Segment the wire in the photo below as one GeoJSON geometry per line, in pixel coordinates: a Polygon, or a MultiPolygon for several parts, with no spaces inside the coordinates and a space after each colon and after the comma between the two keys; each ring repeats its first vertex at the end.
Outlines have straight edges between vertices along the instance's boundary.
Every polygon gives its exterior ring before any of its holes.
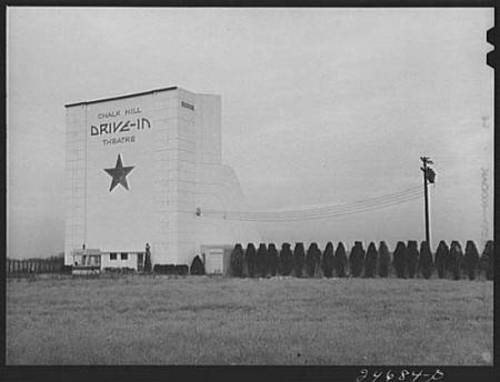
{"type": "MultiPolygon", "coordinates": [[[[265,214],[269,214],[273,215],[283,213],[297,213],[308,212],[312,213],[316,212],[321,212],[325,210],[341,210],[348,209],[353,207],[360,206],[368,204],[380,203],[389,200],[397,199],[404,196],[420,194],[420,185],[416,189],[415,187],[395,193],[367,199],[361,200],[349,203],[340,204],[334,205],[330,205],[318,207],[313,207],[294,210],[285,210],[263,211],[259,211],[254,213],[265,214]]],[[[228,211],[215,210],[207,209],[203,211],[206,213],[211,213],[230,212],[228,211]]],[[[239,212],[246,213],[249,211],[230,211],[235,213],[239,212]]]]}
{"type": "Polygon", "coordinates": [[[420,186],[414,187],[395,193],[339,205],[318,207],[305,209],[293,210],[259,211],[240,211],[208,210],[202,210],[202,216],[219,215],[223,218],[229,220],[256,221],[267,221],[271,222],[319,219],[329,218],[348,215],[397,205],[420,198],[420,186]]]}
{"type": "MultiPolygon", "coordinates": [[[[420,192],[413,192],[409,193],[394,196],[382,198],[375,198],[368,200],[360,201],[349,204],[317,208],[287,211],[276,211],[254,212],[252,213],[264,216],[272,216],[281,215],[281,216],[298,214],[299,216],[304,213],[309,214],[318,214],[337,212],[348,212],[349,210],[356,209],[363,207],[368,207],[388,202],[400,200],[401,198],[405,198],[409,196],[415,196],[420,194],[420,192]]],[[[213,211],[207,210],[206,213],[216,212],[221,212],[244,213],[248,214],[248,211],[213,211]]]]}
{"type": "Polygon", "coordinates": [[[408,201],[420,199],[420,196],[415,196],[413,197],[381,205],[362,208],[356,210],[348,211],[326,214],[319,214],[307,216],[288,218],[264,218],[239,216],[226,216],[225,219],[231,220],[252,221],[275,222],[291,221],[310,220],[322,219],[355,214],[384,208],[397,205],[404,203],[408,201]]]}

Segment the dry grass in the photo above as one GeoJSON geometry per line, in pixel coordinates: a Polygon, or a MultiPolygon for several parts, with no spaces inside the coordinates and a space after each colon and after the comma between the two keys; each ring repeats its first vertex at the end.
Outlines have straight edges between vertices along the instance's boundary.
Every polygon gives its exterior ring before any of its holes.
{"type": "Polygon", "coordinates": [[[493,343],[493,283],[484,281],[369,279],[237,279],[196,277],[176,278],[129,275],[120,278],[76,279],[69,277],[7,280],[7,364],[297,364],[352,365],[365,364],[492,365],[493,343]]]}

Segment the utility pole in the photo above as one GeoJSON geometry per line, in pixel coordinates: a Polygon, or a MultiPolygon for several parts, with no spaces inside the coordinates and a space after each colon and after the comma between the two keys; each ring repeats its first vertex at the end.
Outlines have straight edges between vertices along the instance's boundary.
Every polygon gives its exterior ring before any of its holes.
{"type": "Polygon", "coordinates": [[[435,176],[435,172],[427,164],[433,164],[432,160],[428,157],[419,157],[423,163],[423,167],[419,168],[423,171],[424,185],[424,191],[425,213],[425,227],[426,241],[431,249],[430,236],[429,218],[428,195],[428,182],[434,183],[435,176]]]}

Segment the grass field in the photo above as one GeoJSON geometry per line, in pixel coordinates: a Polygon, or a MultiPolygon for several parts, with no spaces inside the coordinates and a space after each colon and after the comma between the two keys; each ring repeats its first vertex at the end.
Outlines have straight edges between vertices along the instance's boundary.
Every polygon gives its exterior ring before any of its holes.
{"type": "Polygon", "coordinates": [[[59,276],[33,280],[9,279],[7,283],[7,364],[240,364],[357,365],[362,364],[493,365],[493,283],[485,281],[370,279],[234,279],[228,278],[147,276],[131,275],[118,278],[83,279],[59,276]]]}

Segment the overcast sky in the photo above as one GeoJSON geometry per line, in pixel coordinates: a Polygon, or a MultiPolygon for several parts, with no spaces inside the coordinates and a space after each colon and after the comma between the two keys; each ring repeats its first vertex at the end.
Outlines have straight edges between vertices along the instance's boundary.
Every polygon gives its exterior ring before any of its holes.
{"type": "MultiPolygon", "coordinates": [[[[108,8],[8,8],[7,42],[8,180],[8,257],[48,256],[64,250],[64,201],[65,115],[64,104],[177,85],[193,92],[221,94],[223,103],[222,118],[223,162],[234,167],[251,210],[288,209],[350,202],[386,194],[422,184],[419,156],[428,155],[434,160],[437,179],[431,190],[431,225],[434,248],[440,239],[475,240],[480,244],[483,216],[481,204],[481,168],[489,168],[489,234],[492,238],[493,153],[493,70],[485,65],[486,53],[493,48],[486,42],[486,32],[493,24],[493,9],[401,9],[340,9],[108,8]]],[[[264,241],[343,241],[349,245],[355,240],[386,240],[392,250],[397,240],[424,240],[423,200],[417,200],[384,209],[329,219],[287,223],[263,223],[259,225],[264,241]]]]}

